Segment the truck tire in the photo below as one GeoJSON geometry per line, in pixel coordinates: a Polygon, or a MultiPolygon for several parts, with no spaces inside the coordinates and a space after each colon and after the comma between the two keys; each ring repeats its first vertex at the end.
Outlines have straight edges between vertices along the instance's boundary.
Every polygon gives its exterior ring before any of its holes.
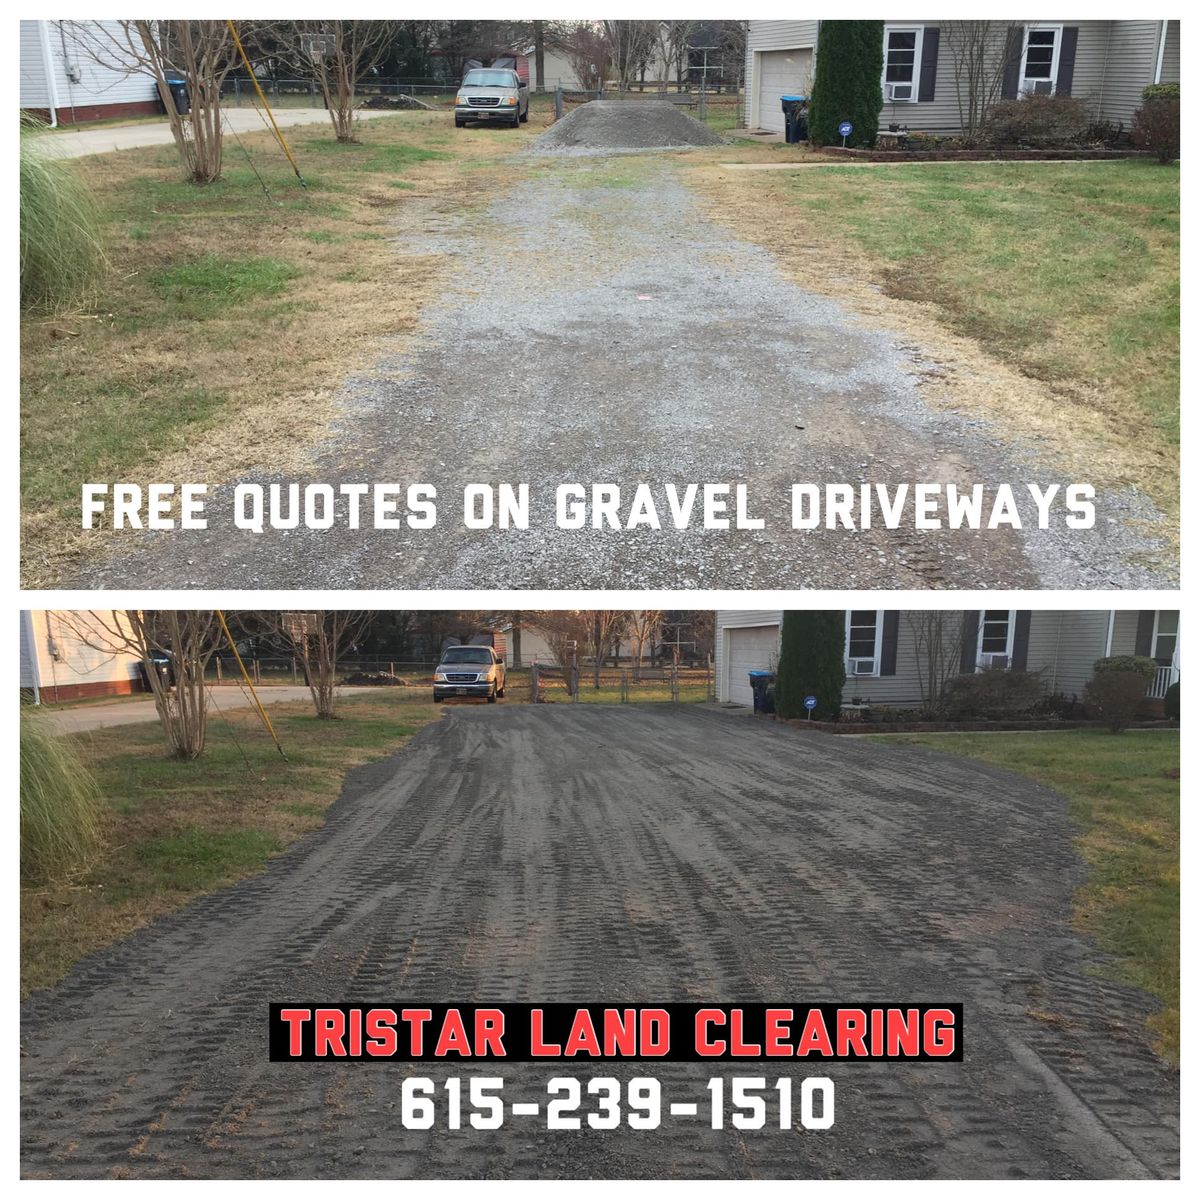
{"type": "Polygon", "coordinates": [[[497,692],[494,685],[487,697],[487,703],[492,704],[497,703],[497,692]]]}

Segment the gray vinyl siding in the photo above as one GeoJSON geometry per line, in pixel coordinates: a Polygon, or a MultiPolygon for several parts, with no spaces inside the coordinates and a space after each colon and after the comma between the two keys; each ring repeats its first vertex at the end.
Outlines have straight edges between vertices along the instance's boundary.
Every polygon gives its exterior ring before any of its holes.
{"type": "MultiPolygon", "coordinates": [[[[1162,21],[1082,20],[1039,18],[1036,23],[1078,27],[1078,33],[1071,94],[1087,103],[1094,118],[1122,123],[1128,130],[1145,86],[1154,81],[1162,30],[1162,21]]],[[[944,22],[894,19],[885,24],[940,28],[936,82],[933,101],[885,103],[879,120],[882,128],[894,123],[930,133],[953,134],[961,127],[951,51],[944,22]]],[[[749,112],[759,83],[753,73],[754,52],[816,45],[819,21],[751,21],[748,37],[746,71],[749,112]]],[[[1163,82],[1180,79],[1179,22],[1169,23],[1161,76],[1163,82]]],[[[995,20],[993,37],[997,62],[1004,53],[1008,27],[1026,22],[995,20]]]]}
{"type": "Polygon", "coordinates": [[[1106,57],[1107,63],[1100,99],[1099,114],[1104,120],[1121,122],[1128,130],[1134,112],[1140,104],[1142,90],[1154,80],[1162,26],[1161,21],[1113,21],[1106,57]]]}
{"type": "Polygon", "coordinates": [[[1138,610],[1121,610],[1114,613],[1111,651],[1111,655],[1127,655],[1135,653],[1137,629],[1139,615],[1138,610]]]}
{"type": "MultiPolygon", "coordinates": [[[[1045,692],[1081,696],[1097,659],[1105,655],[1110,616],[1108,610],[1032,610],[1030,616],[1026,670],[1039,674],[1045,692]]],[[[927,687],[924,662],[918,667],[916,623],[921,614],[902,610],[898,621],[895,675],[847,678],[842,699],[849,704],[856,698],[876,706],[915,707],[923,703],[927,687]]],[[[727,700],[725,629],[772,625],[781,627],[783,612],[755,610],[717,611],[714,661],[719,699],[727,700]]],[[[1132,653],[1137,623],[1137,611],[1115,613],[1113,653],[1132,653]]],[[[960,611],[948,611],[945,631],[951,663],[957,663],[960,652],[960,611]]]]}
{"type": "Polygon", "coordinates": [[[1089,611],[1035,611],[1031,612],[1027,670],[1040,673],[1042,686],[1046,692],[1080,696],[1093,671],[1093,662],[1104,656],[1108,630],[1109,614],[1107,610],[1089,611]]]}
{"type": "Polygon", "coordinates": [[[745,68],[746,122],[751,125],[759,89],[759,80],[754,71],[755,52],[810,47],[814,48],[814,61],[820,21],[751,20],[748,28],[745,68]]]}
{"type": "Polygon", "coordinates": [[[726,641],[724,630],[734,628],[760,627],[774,624],[781,628],[783,615],[782,611],[747,610],[721,610],[716,613],[714,635],[714,676],[717,687],[718,701],[728,701],[728,682],[726,678],[726,641]]]}
{"type": "Polygon", "coordinates": [[[1180,21],[1169,21],[1163,55],[1162,66],[1159,81],[1164,83],[1175,82],[1180,82],[1180,21]]]}
{"type": "MultiPolygon", "coordinates": [[[[938,21],[908,21],[896,20],[885,23],[889,25],[917,25],[941,29],[934,99],[930,101],[885,103],[881,112],[880,127],[886,129],[890,123],[906,125],[911,129],[943,134],[955,134],[961,127],[952,48],[945,29],[938,21]]],[[[1132,24],[1124,22],[1039,19],[1036,23],[1077,27],[1079,29],[1071,94],[1087,103],[1095,115],[1100,111],[1105,72],[1105,56],[1112,25],[1132,24]]],[[[1009,27],[1025,22],[994,21],[992,39],[997,63],[1003,58],[1009,27]]],[[[1133,23],[1159,26],[1157,22],[1133,23]]]]}

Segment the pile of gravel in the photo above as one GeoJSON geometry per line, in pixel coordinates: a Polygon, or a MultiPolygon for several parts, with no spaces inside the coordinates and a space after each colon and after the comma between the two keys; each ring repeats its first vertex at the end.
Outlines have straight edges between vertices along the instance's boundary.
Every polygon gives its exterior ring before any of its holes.
{"type": "Polygon", "coordinates": [[[596,154],[645,150],[681,149],[721,145],[724,139],[668,101],[592,101],[573,110],[537,138],[533,144],[533,152],[541,154],[596,154]]]}

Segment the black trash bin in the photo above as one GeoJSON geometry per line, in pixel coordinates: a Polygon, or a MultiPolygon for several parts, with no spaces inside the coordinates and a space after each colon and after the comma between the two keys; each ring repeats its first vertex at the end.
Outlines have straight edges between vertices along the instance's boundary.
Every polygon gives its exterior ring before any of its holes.
{"type": "MultiPolygon", "coordinates": [[[[151,660],[152,668],[167,690],[174,686],[174,676],[173,665],[169,657],[161,654],[154,654],[151,660]]],[[[148,675],[145,662],[138,663],[143,689],[148,692],[153,690],[148,675]]]]}
{"type": "Polygon", "coordinates": [[[785,117],[785,139],[787,143],[797,143],[807,141],[808,136],[807,127],[807,98],[802,95],[783,95],[780,100],[785,117]]]}
{"type": "Polygon", "coordinates": [[[190,111],[190,103],[187,85],[185,80],[172,78],[166,81],[171,92],[175,108],[179,115],[187,115],[190,111]]]}
{"type": "Polygon", "coordinates": [[[753,695],[753,710],[757,713],[773,714],[775,710],[774,705],[774,685],[776,677],[775,672],[764,670],[752,670],[748,672],[753,695]]]}

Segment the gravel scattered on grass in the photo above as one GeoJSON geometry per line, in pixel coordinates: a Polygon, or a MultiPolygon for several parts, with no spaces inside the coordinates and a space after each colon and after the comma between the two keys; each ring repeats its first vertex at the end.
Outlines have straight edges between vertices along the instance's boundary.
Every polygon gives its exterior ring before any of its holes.
{"type": "Polygon", "coordinates": [[[538,137],[531,153],[544,154],[576,155],[645,150],[685,149],[723,144],[723,139],[704,124],[667,102],[649,101],[630,102],[601,100],[589,102],[573,110],[538,137]]]}

